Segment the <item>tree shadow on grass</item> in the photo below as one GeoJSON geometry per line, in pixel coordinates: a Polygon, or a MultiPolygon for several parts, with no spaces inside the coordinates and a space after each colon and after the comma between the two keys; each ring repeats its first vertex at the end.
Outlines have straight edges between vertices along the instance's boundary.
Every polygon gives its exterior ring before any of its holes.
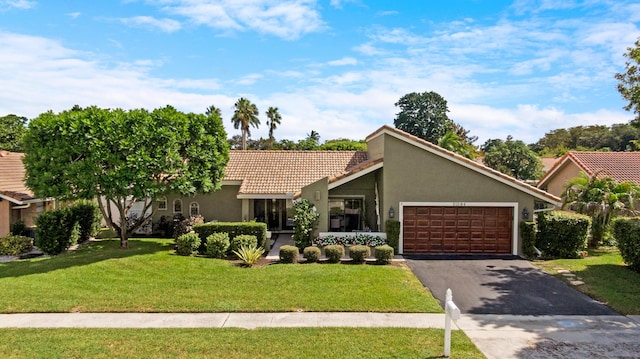
{"type": "Polygon", "coordinates": [[[73,267],[89,265],[95,263],[107,260],[124,258],[150,254],[170,250],[174,244],[171,240],[161,241],[149,241],[129,239],[129,249],[119,249],[120,243],[119,239],[104,239],[100,240],[92,241],[75,250],[66,252],[55,256],[13,261],[0,264],[0,278],[18,277],[49,272],[73,267]]]}

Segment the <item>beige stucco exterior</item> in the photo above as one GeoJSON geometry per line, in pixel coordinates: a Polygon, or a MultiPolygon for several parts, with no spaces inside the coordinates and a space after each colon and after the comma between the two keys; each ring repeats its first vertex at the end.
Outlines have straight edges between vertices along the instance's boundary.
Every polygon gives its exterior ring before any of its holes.
{"type": "Polygon", "coordinates": [[[0,237],[7,235],[11,230],[11,226],[18,221],[22,220],[27,227],[35,227],[35,222],[38,215],[42,212],[53,208],[53,201],[35,201],[24,204],[17,204],[4,199],[0,199],[0,237]]]}
{"type": "Polygon", "coordinates": [[[166,209],[159,209],[157,201],[154,205],[155,212],[152,218],[154,224],[159,223],[162,216],[173,217],[174,215],[181,214],[186,217],[189,217],[191,203],[197,203],[199,207],[199,213],[204,217],[205,221],[228,221],[230,222],[242,220],[243,201],[237,199],[238,185],[224,185],[220,190],[204,194],[197,194],[193,196],[184,196],[172,194],[166,196],[166,200],[167,205],[166,209]],[[182,212],[174,212],[174,200],[182,201],[182,212]]]}
{"type": "Polygon", "coordinates": [[[571,161],[565,161],[554,171],[553,176],[551,176],[543,183],[539,187],[544,190],[548,192],[557,196],[561,196],[564,191],[566,183],[571,179],[579,176],[581,171],[580,168],[571,161]]]}

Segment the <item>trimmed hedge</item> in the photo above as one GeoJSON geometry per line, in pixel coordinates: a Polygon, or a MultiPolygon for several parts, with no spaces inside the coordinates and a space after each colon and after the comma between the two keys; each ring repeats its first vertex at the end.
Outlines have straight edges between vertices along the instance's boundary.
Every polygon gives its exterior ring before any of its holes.
{"type": "Polygon", "coordinates": [[[180,236],[175,240],[176,246],[176,254],[183,256],[189,256],[196,252],[201,243],[199,235],[194,232],[184,234],[180,236]]]}
{"type": "Polygon", "coordinates": [[[79,229],[79,242],[83,242],[88,240],[92,237],[95,237],[100,229],[101,219],[102,218],[98,204],[94,202],[85,200],[77,202],[69,207],[72,213],[74,220],[78,223],[79,229]]]}
{"type": "Polygon", "coordinates": [[[543,212],[538,217],[538,232],[536,238],[536,246],[542,251],[544,256],[550,258],[578,258],[580,251],[586,247],[587,243],[588,233],[591,222],[590,217],[584,215],[561,211],[555,211],[551,212],[543,212]]]}
{"type": "Polygon", "coordinates": [[[356,263],[361,264],[365,262],[366,258],[370,256],[371,254],[370,248],[368,246],[360,245],[354,245],[349,248],[349,255],[353,262],[356,263]]]}
{"type": "Polygon", "coordinates": [[[394,248],[388,245],[385,245],[381,246],[375,247],[375,257],[377,261],[377,263],[382,264],[386,264],[390,263],[393,258],[394,254],[394,248]]]}
{"type": "MultiPolygon", "coordinates": [[[[257,222],[211,222],[207,223],[193,225],[193,230],[200,235],[200,238],[206,238],[214,233],[228,233],[229,238],[234,238],[240,235],[252,235],[256,237],[258,245],[258,247],[262,247],[266,250],[268,250],[267,239],[267,226],[265,223],[257,222]]],[[[202,251],[207,250],[203,248],[202,251]]]]}
{"type": "Polygon", "coordinates": [[[525,257],[530,258],[534,258],[535,256],[536,232],[537,230],[535,222],[520,222],[520,230],[522,241],[522,250],[525,257]]]}
{"type": "Polygon", "coordinates": [[[617,242],[618,248],[623,259],[626,264],[635,271],[640,272],[640,217],[632,218],[621,218],[623,217],[614,219],[612,226],[613,234],[617,242]]]}
{"type": "Polygon", "coordinates": [[[33,242],[32,238],[20,235],[9,234],[9,235],[0,238],[0,255],[18,256],[19,255],[31,251],[33,246],[33,242]]]}
{"type": "Polygon", "coordinates": [[[338,263],[342,260],[341,259],[345,254],[345,250],[343,246],[341,245],[330,245],[325,247],[325,256],[326,256],[329,263],[338,263]]]}
{"type": "Polygon", "coordinates": [[[36,219],[36,234],[35,245],[44,252],[50,255],[56,255],[61,253],[73,245],[78,244],[79,232],[79,226],[78,222],[74,220],[73,214],[70,208],[62,208],[57,210],[42,212],[36,219]]]}
{"type": "Polygon", "coordinates": [[[303,249],[303,256],[309,264],[310,263],[314,263],[319,262],[321,256],[321,252],[320,248],[314,246],[310,246],[303,249]]]}
{"type": "Polygon", "coordinates": [[[230,246],[230,242],[228,233],[213,233],[206,238],[205,247],[206,245],[206,255],[210,257],[215,258],[221,259],[225,257],[228,250],[230,246]]]}
{"type": "Polygon", "coordinates": [[[232,252],[239,251],[242,247],[251,248],[259,248],[257,244],[257,240],[256,236],[252,235],[246,235],[242,234],[235,237],[231,240],[230,245],[230,249],[232,252]]]}
{"type": "Polygon", "coordinates": [[[297,261],[299,253],[299,249],[295,246],[287,245],[285,245],[280,248],[279,255],[280,263],[290,264],[298,262],[297,261]]]}
{"type": "Polygon", "coordinates": [[[396,220],[388,219],[390,220],[386,220],[385,224],[387,239],[387,244],[393,248],[396,253],[399,251],[399,244],[400,226],[400,222],[396,220]]]}
{"type": "Polygon", "coordinates": [[[20,236],[27,236],[28,232],[28,229],[24,222],[25,221],[19,220],[17,221],[11,225],[10,231],[13,235],[20,236]]]}

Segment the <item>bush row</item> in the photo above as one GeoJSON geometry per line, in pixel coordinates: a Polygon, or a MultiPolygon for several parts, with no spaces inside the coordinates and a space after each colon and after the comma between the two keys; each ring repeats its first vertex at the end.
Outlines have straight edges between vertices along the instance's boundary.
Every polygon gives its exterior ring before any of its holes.
{"type": "Polygon", "coordinates": [[[253,222],[242,222],[234,223],[217,222],[215,223],[193,224],[191,232],[182,234],[175,239],[177,254],[187,256],[197,253],[209,256],[215,258],[223,258],[232,253],[240,252],[243,247],[246,249],[255,248],[263,248],[266,243],[266,224],[253,222]],[[258,243],[262,243],[259,247],[258,243]]]}
{"type": "Polygon", "coordinates": [[[535,239],[536,247],[541,250],[545,257],[554,258],[578,258],[580,251],[586,247],[591,220],[589,216],[562,211],[542,212],[538,218],[538,231],[535,239]]]}
{"type": "Polygon", "coordinates": [[[633,218],[617,218],[613,221],[612,228],[613,234],[617,242],[620,253],[625,263],[629,265],[634,270],[640,272],[640,217],[633,218]]]}
{"type": "MultiPolygon", "coordinates": [[[[265,223],[257,222],[210,222],[208,223],[193,225],[193,230],[198,233],[201,239],[205,238],[214,233],[228,233],[229,238],[233,239],[240,235],[251,235],[256,237],[257,242],[257,246],[267,249],[267,226],[265,223]]],[[[204,249],[201,245],[201,249],[204,250],[204,249]]]]}
{"type": "Polygon", "coordinates": [[[45,253],[52,255],[58,254],[66,250],[71,246],[85,241],[98,233],[101,218],[97,204],[87,201],[82,201],[67,207],[41,213],[36,220],[36,234],[35,245],[41,249],[45,253]]]}
{"type": "MultiPolygon", "coordinates": [[[[363,264],[370,255],[370,247],[362,245],[356,245],[349,248],[349,255],[353,263],[363,264]]],[[[345,250],[344,246],[335,244],[324,247],[327,262],[332,263],[341,263],[341,258],[345,256],[345,250]]],[[[299,249],[295,246],[285,245],[280,248],[279,257],[281,263],[297,263],[297,259],[299,254],[299,249]]],[[[388,245],[384,245],[375,247],[375,254],[376,262],[380,264],[386,264],[390,263],[394,255],[394,251],[392,247],[388,245]]],[[[303,256],[308,263],[314,263],[319,261],[321,256],[321,251],[319,247],[311,246],[303,249],[303,256]]]]}
{"type": "Polygon", "coordinates": [[[33,242],[32,238],[21,235],[15,235],[11,233],[3,237],[0,237],[0,255],[18,256],[19,255],[31,251],[33,246],[33,242]]]}

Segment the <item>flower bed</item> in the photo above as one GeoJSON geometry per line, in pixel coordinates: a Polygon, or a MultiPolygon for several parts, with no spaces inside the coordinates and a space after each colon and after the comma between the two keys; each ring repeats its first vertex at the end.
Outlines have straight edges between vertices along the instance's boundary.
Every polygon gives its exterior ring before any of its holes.
{"type": "Polygon", "coordinates": [[[318,237],[314,239],[313,244],[320,247],[337,244],[346,246],[357,245],[366,245],[364,246],[374,247],[386,244],[386,233],[380,232],[359,232],[355,233],[351,232],[321,232],[318,237]]]}

